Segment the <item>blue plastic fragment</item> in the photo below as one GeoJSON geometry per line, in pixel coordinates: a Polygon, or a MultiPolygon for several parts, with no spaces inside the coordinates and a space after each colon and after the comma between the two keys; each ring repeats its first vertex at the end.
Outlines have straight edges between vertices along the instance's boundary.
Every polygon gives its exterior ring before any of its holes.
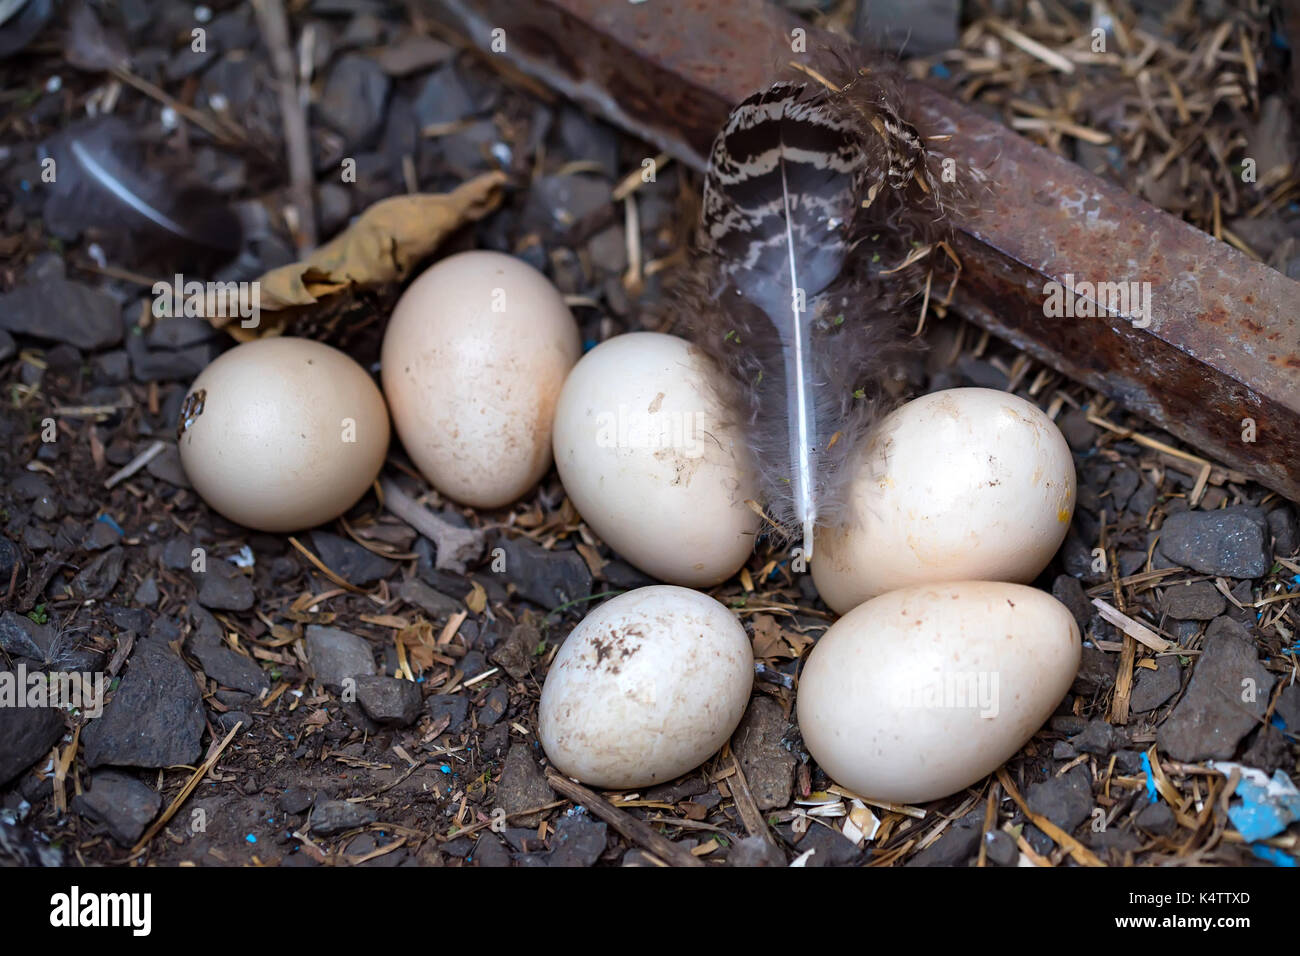
{"type": "Polygon", "coordinates": [[[257,837],[253,834],[246,834],[246,841],[251,844],[257,843],[257,837]]]}
{"type": "Polygon", "coordinates": [[[446,764],[442,764],[439,769],[444,774],[450,774],[451,770],[450,766],[446,764]]]}
{"type": "Polygon", "coordinates": [[[1252,844],[1250,848],[1257,857],[1280,867],[1286,867],[1295,868],[1300,865],[1296,859],[1279,849],[1263,844],[1252,844]]]}
{"type": "Polygon", "coordinates": [[[1159,801],[1159,795],[1155,783],[1155,778],[1148,753],[1142,751],[1141,756],[1141,764],[1145,772],[1146,786],[1148,798],[1150,802],[1155,803],[1159,801]]]}
{"type": "Polygon", "coordinates": [[[1278,770],[1265,785],[1247,776],[1238,782],[1234,795],[1242,799],[1229,805],[1228,816],[1233,825],[1248,842],[1263,840],[1283,832],[1290,823],[1300,819],[1300,795],[1282,770],[1278,770]]]}
{"type": "Polygon", "coordinates": [[[931,74],[936,77],[942,79],[946,79],[950,78],[951,74],[950,70],[943,63],[936,63],[931,65],[931,74]]]}
{"type": "Polygon", "coordinates": [[[124,531],[118,523],[107,513],[103,513],[98,516],[97,521],[105,523],[108,525],[120,535],[124,536],[124,531]]]}

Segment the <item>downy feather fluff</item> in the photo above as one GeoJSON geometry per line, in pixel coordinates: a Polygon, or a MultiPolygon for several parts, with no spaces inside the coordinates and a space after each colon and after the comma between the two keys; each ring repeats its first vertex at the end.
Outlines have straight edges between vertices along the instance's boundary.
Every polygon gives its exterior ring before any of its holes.
{"type": "Polygon", "coordinates": [[[846,504],[847,460],[883,407],[882,380],[909,340],[905,330],[915,324],[929,273],[937,300],[948,285],[951,263],[935,244],[946,234],[945,212],[964,197],[930,171],[937,163],[917,129],[899,116],[900,96],[887,75],[863,69],[830,86],[802,75],[779,81],[737,105],[714,142],[705,182],[693,266],[678,284],[674,301],[677,325],[723,369],[720,400],[734,413],[757,467],[765,514],[811,560],[814,526],[838,524],[846,504]]]}

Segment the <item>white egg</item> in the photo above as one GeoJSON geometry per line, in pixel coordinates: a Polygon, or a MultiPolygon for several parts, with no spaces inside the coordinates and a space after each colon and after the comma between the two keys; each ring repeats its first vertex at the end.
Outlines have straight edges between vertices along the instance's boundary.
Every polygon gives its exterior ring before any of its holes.
{"type": "Polygon", "coordinates": [[[644,787],[670,780],[702,764],[731,736],[746,709],[753,681],[753,656],[744,628],[727,608],[705,594],[681,587],[664,585],[640,588],[614,598],[589,613],[564,641],[548,672],[539,705],[538,734],[549,760],[563,773],[600,788],[644,787]]]}
{"type": "Polygon", "coordinates": [[[832,780],[865,798],[894,803],[919,803],[955,793],[992,772],[1023,746],[1059,705],[1077,673],[1081,651],[1079,630],[1071,612],[1049,594],[1023,585],[992,582],[961,582],[909,587],[868,600],[837,621],[815,645],[803,669],[797,692],[798,721],[807,749],[832,780]]]}
{"type": "Polygon", "coordinates": [[[848,519],[837,528],[819,529],[811,569],[819,593],[828,606],[842,614],[867,599],[893,589],[931,581],[980,580],[1030,582],[1046,567],[1066,536],[1075,503],[1076,476],[1070,450],[1056,425],[1036,406],[1012,394],[991,389],[961,388],[930,393],[902,406],[879,423],[853,460],[848,519]]]}
{"type": "Polygon", "coordinates": [[[212,508],[238,524],[268,532],[298,531],[335,519],[358,501],[378,475],[387,451],[391,431],[384,399],[368,373],[344,352],[304,338],[276,337],[243,343],[219,356],[194,380],[182,409],[178,440],[181,463],[194,489],[212,508]]]}
{"type": "Polygon", "coordinates": [[[644,332],[621,335],[602,343],[581,359],[566,381],[556,411],[554,442],[556,466],[566,492],[585,522],[618,554],[653,577],[676,584],[704,587],[726,580],[743,565],[751,553],[759,518],[744,502],[756,496],[754,472],[747,450],[721,410],[711,384],[719,373],[712,361],[683,339],[665,334],[644,332]]]}
{"type": "Polygon", "coordinates": [[[490,251],[472,251],[451,256],[433,265],[411,284],[397,304],[384,336],[381,359],[383,384],[398,435],[413,462],[437,490],[460,503],[481,508],[503,507],[520,498],[538,482],[551,465],[551,434],[555,404],[565,377],[581,354],[580,332],[561,295],[541,273],[517,258],[490,251]]]}

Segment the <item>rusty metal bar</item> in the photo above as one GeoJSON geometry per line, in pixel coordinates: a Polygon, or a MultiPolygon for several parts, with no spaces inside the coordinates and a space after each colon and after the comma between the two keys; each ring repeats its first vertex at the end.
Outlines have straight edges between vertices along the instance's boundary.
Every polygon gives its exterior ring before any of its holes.
{"type": "MultiPolygon", "coordinates": [[[[965,267],[957,304],[962,314],[1023,350],[1293,500],[1300,498],[1300,285],[921,84],[909,85],[909,111],[927,133],[951,133],[944,151],[988,172],[994,193],[976,214],[960,223],[959,250],[965,267]],[[1144,282],[1150,293],[1151,317],[1135,322],[1113,311],[1099,318],[1049,318],[1045,311],[1048,283],[1067,285],[1073,282],[1144,282]]],[[[702,168],[710,142],[733,103],[769,81],[793,55],[791,30],[799,23],[762,0],[653,0],[637,4],[592,0],[413,0],[486,51],[503,40],[510,63],[696,168],[702,168]]],[[[809,29],[806,49],[845,42],[809,29]]]]}

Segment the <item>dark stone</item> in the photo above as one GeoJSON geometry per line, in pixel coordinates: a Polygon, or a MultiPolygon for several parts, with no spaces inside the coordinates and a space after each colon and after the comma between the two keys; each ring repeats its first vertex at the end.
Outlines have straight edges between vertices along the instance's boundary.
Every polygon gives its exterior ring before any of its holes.
{"type": "Polygon", "coordinates": [[[7,591],[8,585],[13,576],[15,568],[21,568],[22,558],[20,550],[9,538],[0,536],[0,588],[7,591]]]}
{"type": "Polygon", "coordinates": [[[1136,713],[1147,713],[1162,705],[1177,693],[1181,686],[1181,671],[1176,658],[1170,657],[1157,658],[1157,668],[1153,670],[1144,667],[1138,668],[1130,697],[1130,709],[1136,713]]]}
{"type": "Polygon", "coordinates": [[[476,840],[472,854],[472,859],[477,866],[498,868],[512,866],[512,861],[510,852],[502,843],[495,833],[483,832],[476,840]]]}
{"type": "Polygon", "coordinates": [[[534,615],[527,613],[512,628],[506,640],[492,652],[491,659],[516,680],[521,680],[531,672],[535,651],[542,639],[541,634],[534,615]]]}
{"type": "Polygon", "coordinates": [[[379,724],[404,727],[413,724],[420,714],[422,702],[420,687],[412,681],[384,676],[361,676],[357,680],[357,701],[368,716],[379,724]]]}
{"type": "Polygon", "coordinates": [[[507,687],[499,684],[490,690],[478,710],[478,722],[480,727],[488,728],[493,726],[503,718],[509,707],[509,692],[507,687]]]}
{"type": "MultiPolygon", "coordinates": [[[[526,745],[515,743],[509,747],[496,793],[496,803],[509,814],[513,814],[545,805],[555,800],[555,795],[526,745]]],[[[517,818],[512,818],[512,822],[524,827],[535,827],[545,814],[540,812],[517,818]]]]}
{"type": "Polygon", "coordinates": [[[469,701],[465,696],[454,695],[435,695],[428,698],[429,711],[435,725],[444,716],[449,716],[449,722],[443,733],[457,733],[463,729],[468,719],[469,709],[469,701]]]}
{"type": "Polygon", "coordinates": [[[403,582],[398,590],[399,596],[405,601],[422,609],[432,618],[442,621],[465,609],[462,602],[436,590],[417,578],[411,578],[403,582]]]}
{"type": "Polygon", "coordinates": [[[255,597],[251,579],[229,561],[218,559],[213,555],[209,554],[205,563],[205,571],[191,573],[198,587],[197,600],[202,606],[216,610],[246,611],[252,607],[255,597]]]}
{"type": "Polygon", "coordinates": [[[982,805],[952,823],[937,840],[910,860],[906,865],[916,867],[948,867],[965,865],[969,859],[977,854],[980,836],[983,826],[985,811],[982,805]]]}
{"type": "Polygon", "coordinates": [[[1101,719],[1094,719],[1089,721],[1083,732],[1070,740],[1070,744],[1079,752],[1101,756],[1105,756],[1128,742],[1128,735],[1121,728],[1117,728],[1101,719]]]}
{"type": "Polygon", "coordinates": [[[607,824],[582,816],[573,815],[561,818],[552,837],[548,865],[555,867],[585,867],[593,865],[606,848],[607,824]]]}
{"type": "Polygon", "coordinates": [[[6,361],[11,358],[16,354],[16,343],[10,334],[6,331],[0,329],[0,361],[6,361]]]}
{"type": "Polygon", "coordinates": [[[413,113],[421,128],[452,123],[468,117],[479,111],[475,96],[462,80],[454,64],[449,63],[430,73],[424,81],[412,106],[413,113]]]}
{"type": "Polygon", "coordinates": [[[391,83],[388,77],[374,60],[359,54],[347,54],[340,58],[331,71],[320,99],[317,104],[317,111],[322,121],[345,137],[347,148],[353,150],[366,147],[373,142],[385,117],[385,107],[391,83]]]}
{"type": "Polygon", "coordinates": [[[782,743],[789,726],[781,705],[766,695],[757,695],[751,701],[750,705],[732,737],[731,746],[759,809],[764,810],[787,807],[792,797],[796,758],[782,743]]]}
{"type": "Polygon", "coordinates": [[[1292,556],[1300,547],[1300,530],[1294,509],[1289,506],[1283,506],[1267,513],[1267,522],[1269,531],[1272,536],[1274,553],[1279,556],[1292,556]]]}
{"type": "Polygon", "coordinates": [[[795,847],[796,852],[801,855],[811,850],[815,852],[805,861],[805,867],[829,867],[856,866],[864,859],[864,851],[838,831],[819,825],[813,825],[795,847]]]}
{"type": "Polygon", "coordinates": [[[1081,633],[1085,632],[1096,610],[1087,597],[1078,579],[1069,575],[1062,574],[1057,576],[1053,582],[1051,592],[1053,596],[1070,610],[1078,625],[1081,633]]]}
{"type": "Polygon", "coordinates": [[[1056,760],[1063,761],[1068,761],[1073,759],[1078,756],[1078,753],[1070,743],[1062,740],[1058,740],[1053,745],[1052,757],[1056,760]]]}
{"type": "Polygon", "coordinates": [[[125,552],[121,546],[111,548],[100,555],[82,569],[72,581],[72,591],[79,600],[103,600],[111,593],[119,581],[125,562],[125,552]]]}
{"type": "Polygon", "coordinates": [[[1149,804],[1139,812],[1135,819],[1136,826],[1146,831],[1158,835],[1166,835],[1173,832],[1177,828],[1176,820],[1172,811],[1166,804],[1159,802],[1149,804]]]}
{"type": "Polygon", "coordinates": [[[1210,581],[1201,581],[1188,584],[1172,585],[1165,590],[1161,602],[1162,612],[1170,617],[1183,620],[1193,620],[1206,621],[1211,620],[1223,613],[1226,607],[1226,600],[1210,581]]]}
{"type": "Polygon", "coordinates": [[[986,857],[987,861],[994,866],[1005,867],[1017,866],[1019,858],[1019,849],[1015,840],[1007,833],[1001,830],[992,830],[985,834],[986,857]]]}
{"type": "Polygon", "coordinates": [[[164,645],[151,641],[136,643],[119,686],[106,705],[102,716],[89,722],[82,734],[83,754],[88,766],[112,765],[156,768],[195,763],[201,752],[200,742],[205,726],[201,696],[193,675],[180,658],[164,645]]]}
{"type": "Polygon", "coordinates": [[[41,339],[66,343],[87,351],[106,349],[121,341],[123,333],[118,304],[109,296],[89,286],[60,277],[50,276],[18,286],[9,293],[0,294],[0,329],[41,339]]]}
{"type": "Polygon", "coordinates": [[[187,537],[178,537],[168,540],[164,546],[162,556],[163,565],[170,570],[190,570],[194,560],[193,551],[195,547],[193,540],[187,537]]]}
{"type": "Polygon", "coordinates": [[[1160,749],[1176,760],[1194,762],[1210,758],[1225,760],[1232,757],[1240,740],[1254,727],[1264,714],[1275,679],[1259,662],[1253,640],[1246,628],[1226,617],[1220,617],[1210,624],[1204,640],[1203,651],[1195,665],[1186,692],[1157,732],[1157,742],[1160,749]]]}
{"type": "Polygon", "coordinates": [[[323,836],[332,835],[370,824],[378,818],[376,812],[364,804],[352,803],[342,800],[317,801],[310,816],[309,828],[312,833],[323,836]]]}
{"type": "MultiPolygon", "coordinates": [[[[659,581],[619,559],[614,559],[603,567],[602,572],[605,581],[615,590],[631,590],[642,587],[657,585],[659,581]]],[[[811,575],[805,575],[800,579],[811,582],[811,575]]]]}
{"type": "Polygon", "coordinates": [[[221,629],[213,617],[201,608],[191,608],[190,612],[197,625],[188,638],[187,648],[199,661],[206,675],[223,686],[240,690],[255,697],[268,690],[270,686],[267,676],[254,660],[236,652],[225,643],[221,636],[221,629]],[[198,625],[201,618],[206,618],[202,625],[198,625]]]}
{"type": "Polygon", "coordinates": [[[220,334],[210,323],[200,318],[187,316],[159,317],[149,328],[144,336],[145,343],[152,349],[179,350],[213,340],[220,334]]]}
{"type": "Polygon", "coordinates": [[[178,448],[174,442],[168,441],[165,445],[164,450],[147,463],[146,470],[150,475],[174,487],[187,489],[192,487],[182,465],[178,448]]]}
{"type": "Polygon", "coordinates": [[[1044,816],[1067,833],[1072,833],[1092,812],[1094,805],[1090,776],[1088,770],[1082,766],[1076,766],[1063,775],[1029,786],[1026,793],[1026,803],[1032,812],[1044,816]]]}
{"type": "Polygon", "coordinates": [[[759,836],[748,836],[735,843],[727,855],[727,865],[735,867],[785,867],[788,862],[786,855],[776,844],[759,836]]]}
{"type": "Polygon", "coordinates": [[[311,537],[317,555],[325,565],[345,580],[357,586],[369,586],[392,574],[397,568],[396,562],[381,557],[354,542],[327,532],[313,531],[311,537]]]}
{"type": "Polygon", "coordinates": [[[1278,697],[1274,712],[1275,717],[1280,718],[1284,725],[1284,729],[1294,737],[1300,737],[1300,684],[1292,683],[1287,685],[1281,692],[1278,697]]]}
{"type": "MultiPolygon", "coordinates": [[[[63,734],[65,725],[62,713],[56,708],[44,708],[0,705],[0,788],[21,774],[39,759],[47,754],[63,734]]],[[[17,685],[18,671],[0,672],[0,681],[13,681],[15,694],[25,702],[27,687],[17,685]]]]}
{"type": "Polygon", "coordinates": [[[1072,692],[1089,696],[1106,690],[1115,684],[1118,667],[1118,663],[1114,655],[1108,654],[1093,646],[1086,646],[1082,648],[1079,671],[1072,686],[1072,692]]]}
{"type": "Polygon", "coordinates": [[[498,543],[505,551],[506,570],[503,575],[505,580],[513,583],[520,596],[548,610],[591,595],[592,576],[586,562],[575,550],[560,551],[548,550],[526,538],[501,538],[498,543]]]}
{"type": "Polygon", "coordinates": [[[238,727],[240,735],[248,733],[254,719],[246,712],[234,710],[229,710],[217,715],[217,723],[223,734],[228,733],[238,727]]]}
{"type": "Polygon", "coordinates": [[[12,656],[27,658],[34,661],[44,661],[53,643],[53,635],[48,625],[39,625],[26,616],[10,611],[0,612],[0,651],[12,656]]]}
{"type": "Polygon", "coordinates": [[[1280,769],[1290,769],[1294,764],[1286,737],[1274,726],[1268,725],[1259,728],[1254,734],[1251,743],[1242,756],[1242,762],[1248,766],[1259,768],[1269,775],[1280,769]]]}
{"type": "Polygon", "coordinates": [[[1141,842],[1136,835],[1128,831],[1115,828],[1108,828],[1100,831],[1089,831],[1085,836],[1085,841],[1090,848],[1102,855],[1112,854],[1121,859],[1126,852],[1130,852],[1137,849],[1141,842]]]}
{"type": "Polygon", "coordinates": [[[1169,560],[1202,573],[1238,578],[1257,578],[1267,574],[1272,562],[1267,546],[1268,528],[1266,516],[1258,507],[1238,506],[1213,511],[1180,512],[1169,516],[1160,530],[1159,550],[1169,560]]]}
{"type": "Polygon", "coordinates": [[[283,812],[294,815],[300,814],[307,811],[313,803],[314,796],[310,791],[300,788],[292,788],[281,794],[277,801],[278,805],[283,812]]]}
{"type": "Polygon", "coordinates": [[[140,605],[152,606],[158,603],[161,595],[156,580],[152,575],[143,580],[134,593],[133,602],[140,605]]]}
{"type": "Polygon", "coordinates": [[[1143,754],[1134,750],[1122,749],[1115,752],[1116,763],[1115,767],[1121,774],[1131,776],[1140,774],[1144,772],[1143,759],[1143,754]]]}
{"type": "Polygon", "coordinates": [[[106,769],[93,773],[89,790],[73,798],[72,809],[80,815],[105,827],[110,835],[120,846],[131,846],[139,839],[148,825],[156,816],[161,806],[161,796],[157,791],[134,777],[116,770],[106,769]]]}
{"type": "Polygon", "coordinates": [[[344,679],[375,675],[376,669],[370,644],[361,637],[336,628],[313,625],[306,627],[305,643],[308,660],[316,680],[330,690],[336,692],[342,690],[344,679]]]}

